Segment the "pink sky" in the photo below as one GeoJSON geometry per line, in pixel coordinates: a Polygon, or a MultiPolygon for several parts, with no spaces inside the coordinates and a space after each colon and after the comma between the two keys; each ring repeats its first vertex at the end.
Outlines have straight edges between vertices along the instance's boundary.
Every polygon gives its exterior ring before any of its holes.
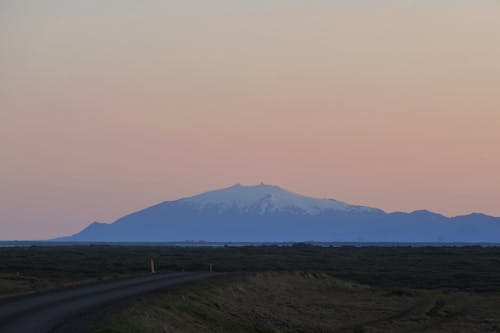
{"type": "Polygon", "coordinates": [[[148,205],[238,183],[251,184],[263,181],[308,195],[331,198],[393,211],[409,211],[424,208],[452,216],[479,211],[500,217],[500,4],[493,1],[435,1],[407,2],[329,1],[214,1],[210,6],[201,1],[163,2],[153,0],[116,2],[50,0],[46,2],[5,0],[0,6],[0,239],[45,238],[74,233],[93,220],[110,222],[125,214],[148,205]]]}

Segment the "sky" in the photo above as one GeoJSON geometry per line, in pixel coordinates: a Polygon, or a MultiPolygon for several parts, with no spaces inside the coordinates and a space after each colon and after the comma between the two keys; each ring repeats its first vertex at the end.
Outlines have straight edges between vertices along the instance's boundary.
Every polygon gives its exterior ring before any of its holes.
{"type": "Polygon", "coordinates": [[[331,198],[390,211],[411,211],[424,208],[451,216],[479,212],[500,217],[500,2],[481,0],[468,1],[256,0],[140,0],[0,0],[0,239],[43,239],[75,233],[93,221],[111,222],[124,215],[153,204],[235,184],[270,183],[310,196],[331,198]]]}

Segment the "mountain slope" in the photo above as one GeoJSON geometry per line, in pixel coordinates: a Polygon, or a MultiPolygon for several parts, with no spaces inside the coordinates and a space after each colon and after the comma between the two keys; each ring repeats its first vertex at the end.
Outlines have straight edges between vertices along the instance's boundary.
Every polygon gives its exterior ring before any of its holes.
{"type": "Polygon", "coordinates": [[[290,192],[276,186],[262,184],[255,186],[243,186],[238,184],[231,187],[156,205],[123,217],[111,224],[94,223],[79,233],[72,236],[57,239],[67,241],[258,241],[322,241],[419,242],[500,242],[500,219],[480,214],[474,214],[452,218],[426,211],[418,211],[411,213],[386,213],[379,209],[352,205],[331,199],[317,199],[290,192]]]}

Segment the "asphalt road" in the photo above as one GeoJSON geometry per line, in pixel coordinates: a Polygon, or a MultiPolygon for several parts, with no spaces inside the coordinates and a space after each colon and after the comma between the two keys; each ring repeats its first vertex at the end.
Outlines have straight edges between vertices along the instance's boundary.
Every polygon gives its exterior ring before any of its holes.
{"type": "Polygon", "coordinates": [[[168,274],[156,274],[129,279],[102,283],[45,293],[31,295],[5,301],[0,304],[0,333],[16,333],[49,332],[73,316],[96,309],[96,307],[126,298],[151,292],[155,290],[168,288],[191,282],[202,280],[217,276],[217,273],[172,273],[168,274]]]}

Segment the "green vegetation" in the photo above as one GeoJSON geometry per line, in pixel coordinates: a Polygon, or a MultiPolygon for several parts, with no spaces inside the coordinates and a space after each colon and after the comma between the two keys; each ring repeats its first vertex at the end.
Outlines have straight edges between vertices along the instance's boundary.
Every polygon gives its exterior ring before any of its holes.
{"type": "Polygon", "coordinates": [[[81,283],[148,273],[150,257],[154,259],[160,272],[179,271],[206,271],[211,263],[217,271],[245,273],[143,298],[127,307],[112,311],[99,326],[99,332],[302,332],[500,332],[500,247],[323,247],[299,244],[293,246],[197,247],[150,246],[108,246],[102,245],[14,247],[0,249],[0,297],[61,287],[81,283]]]}
{"type": "Polygon", "coordinates": [[[179,290],[146,297],[109,316],[100,324],[94,333],[177,332],[262,332],[350,332],[354,333],[369,332],[500,332],[500,293],[482,294],[459,292],[434,291],[372,287],[337,279],[325,273],[269,273],[256,274],[219,281],[212,281],[179,290]]]}
{"type": "Polygon", "coordinates": [[[217,271],[232,272],[305,271],[323,272],[339,278],[373,286],[430,289],[489,291],[500,291],[500,248],[493,247],[322,247],[299,244],[290,247],[269,246],[223,247],[213,248],[207,247],[123,246],[86,245],[82,246],[42,246],[7,248],[0,248],[0,296],[43,290],[86,282],[148,273],[150,257],[154,259],[160,272],[177,271],[204,271],[208,269],[208,264],[212,262],[217,271]]]}

